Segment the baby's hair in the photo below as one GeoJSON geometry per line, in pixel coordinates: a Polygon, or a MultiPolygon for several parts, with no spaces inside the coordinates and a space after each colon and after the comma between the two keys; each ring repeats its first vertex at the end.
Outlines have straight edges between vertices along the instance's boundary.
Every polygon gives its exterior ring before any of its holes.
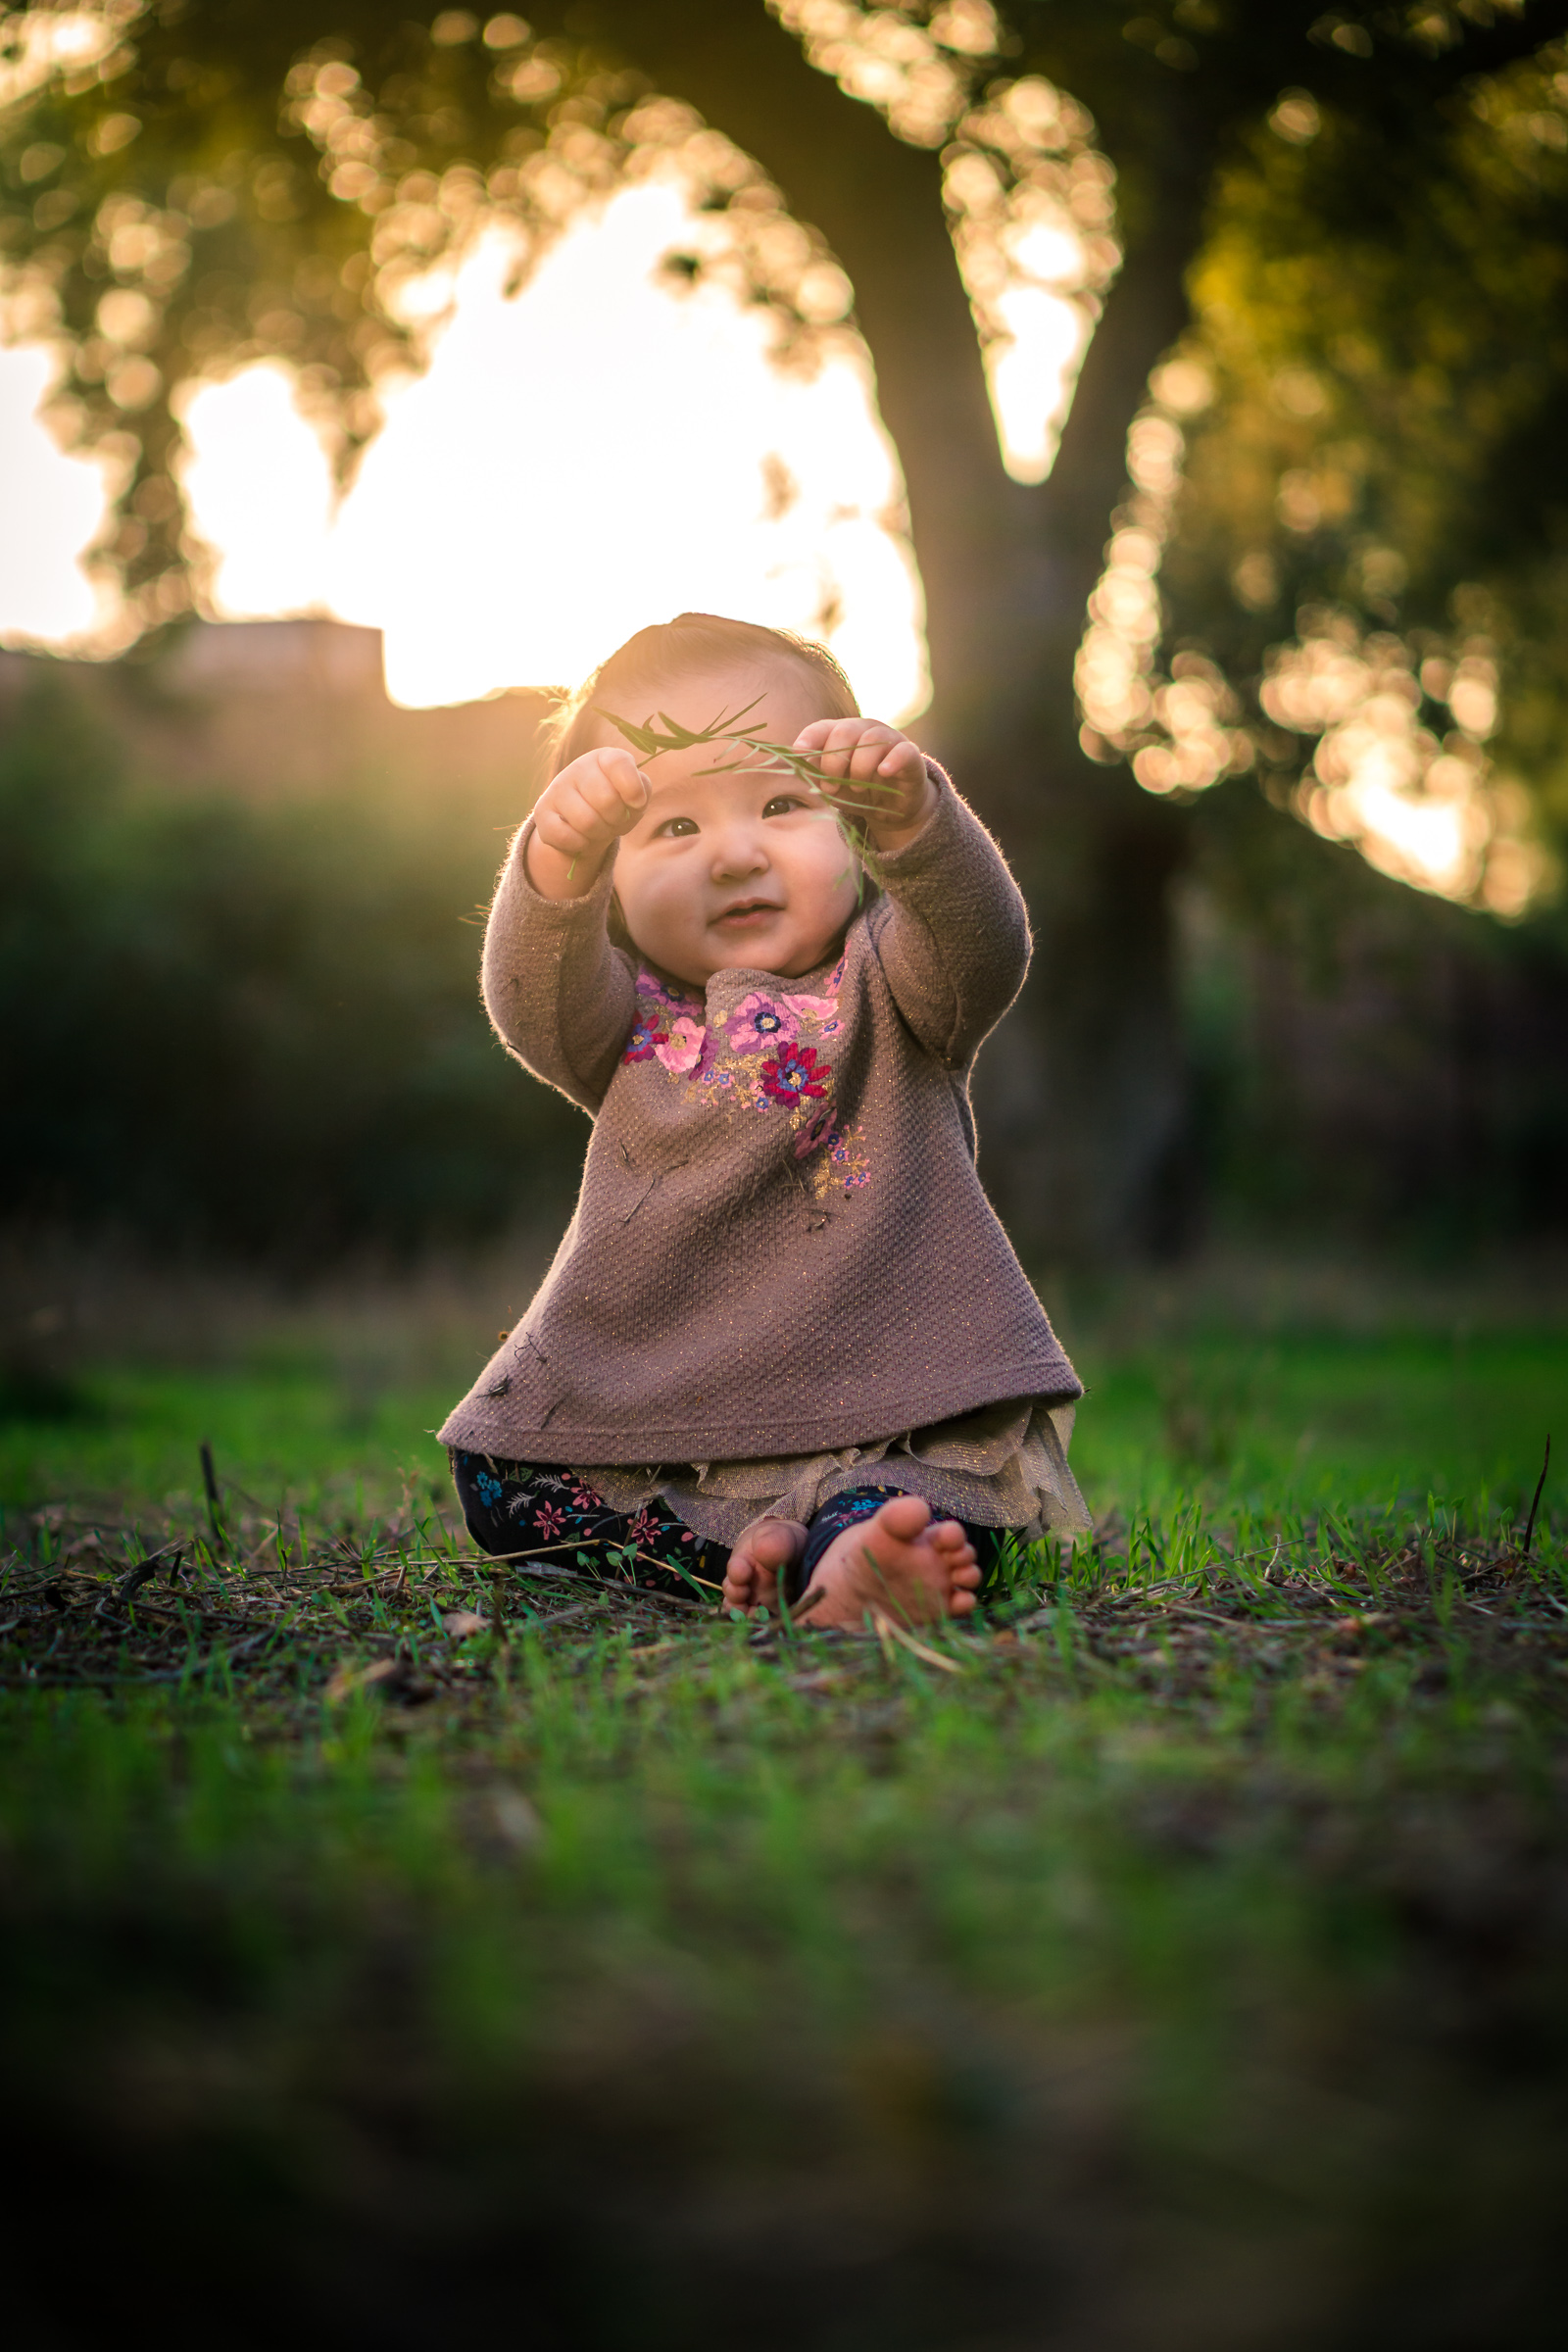
{"type": "Polygon", "coordinates": [[[858,706],[845,671],[825,646],[789,631],[708,613],[684,612],[669,622],[644,627],[608,658],[573,694],[564,700],[542,732],[551,777],[591,747],[604,722],[595,710],[608,705],[638,723],[649,713],[637,702],[638,692],[668,685],[680,673],[745,660],[760,663],[786,660],[808,674],[821,697],[821,717],[858,716],[858,706]]]}

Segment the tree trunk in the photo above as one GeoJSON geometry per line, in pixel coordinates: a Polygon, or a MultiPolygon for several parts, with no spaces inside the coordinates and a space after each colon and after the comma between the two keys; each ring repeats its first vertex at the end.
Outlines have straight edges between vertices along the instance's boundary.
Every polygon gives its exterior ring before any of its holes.
{"type": "Polygon", "coordinates": [[[1039,945],[1026,994],[982,1061],[980,1109],[985,1179],[1017,1237],[1035,1258],[1085,1261],[1168,1247],[1180,1238],[1186,1093],[1177,1008],[1169,885],[1187,850],[1183,817],[1139,790],[1125,768],[1091,763],[1079,748],[1071,672],[1124,476],[1126,433],[1154,364],[1186,322],[1183,274],[1198,241],[1203,170],[1195,158],[1174,164],[1154,233],[1127,261],[1091,347],[1054,470],[1038,488],[1013,483],[1002,466],[976,334],[942,210],[940,158],[897,141],[871,108],[846,98],[759,5],[691,0],[678,12],[628,3],[605,15],[659,85],[686,98],[769,170],[797,214],[826,236],[856,286],[857,318],[875,365],[880,411],[901,456],[925,596],[935,701],[919,731],[1001,837],[1030,900],[1039,945]]]}

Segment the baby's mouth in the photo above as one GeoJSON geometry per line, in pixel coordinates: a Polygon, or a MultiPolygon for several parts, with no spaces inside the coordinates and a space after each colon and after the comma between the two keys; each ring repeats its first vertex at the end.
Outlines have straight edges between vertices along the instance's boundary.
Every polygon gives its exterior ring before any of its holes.
{"type": "Polygon", "coordinates": [[[775,903],[754,898],[737,902],[724,908],[712,918],[712,927],[738,927],[761,921],[778,914],[783,909],[775,903]]]}

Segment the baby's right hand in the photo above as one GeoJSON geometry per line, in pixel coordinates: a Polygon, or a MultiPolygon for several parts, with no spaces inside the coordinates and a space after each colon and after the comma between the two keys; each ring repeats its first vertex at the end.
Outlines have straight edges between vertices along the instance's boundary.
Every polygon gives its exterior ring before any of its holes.
{"type": "Polygon", "coordinates": [[[585,896],[596,882],[610,849],[640,818],[649,799],[650,785],[629,751],[603,747],[580,756],[553,778],[536,804],[526,855],[526,872],[535,890],[545,898],[560,900],[585,896]]]}

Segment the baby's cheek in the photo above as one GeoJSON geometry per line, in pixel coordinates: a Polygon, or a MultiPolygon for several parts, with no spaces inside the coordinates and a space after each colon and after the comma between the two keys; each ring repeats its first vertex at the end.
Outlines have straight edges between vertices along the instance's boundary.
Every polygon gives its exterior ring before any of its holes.
{"type": "Polygon", "coordinates": [[[692,945],[700,929],[699,886],[677,873],[641,874],[634,871],[623,880],[617,875],[617,894],[626,929],[637,951],[679,978],[691,979],[692,945]]]}

